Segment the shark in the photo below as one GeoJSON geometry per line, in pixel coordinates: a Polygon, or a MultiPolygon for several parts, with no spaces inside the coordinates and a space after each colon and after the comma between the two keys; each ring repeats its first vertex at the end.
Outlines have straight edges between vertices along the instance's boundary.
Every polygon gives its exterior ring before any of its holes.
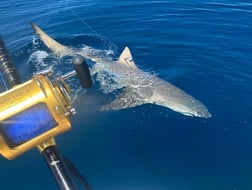
{"type": "Polygon", "coordinates": [[[145,104],[153,104],[165,107],[187,116],[192,116],[204,118],[209,118],[212,116],[205,105],[178,87],[160,78],[156,75],[142,70],[137,66],[133,59],[132,53],[128,47],[125,47],[117,60],[113,60],[103,57],[87,56],[81,51],[74,50],[56,41],[46,33],[38,26],[34,23],[31,23],[34,33],[38,35],[43,43],[54,53],[59,56],[72,56],[80,54],[86,58],[96,62],[89,72],[93,75],[102,70],[103,71],[108,73],[113,76],[113,80],[122,87],[121,93],[111,102],[107,105],[102,106],[100,110],[119,110],[139,106],[145,104]]]}

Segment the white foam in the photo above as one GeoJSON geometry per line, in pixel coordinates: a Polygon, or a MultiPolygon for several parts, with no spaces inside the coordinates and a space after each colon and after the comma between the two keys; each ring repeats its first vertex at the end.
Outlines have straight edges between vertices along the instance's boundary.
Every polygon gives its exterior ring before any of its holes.
{"type": "Polygon", "coordinates": [[[28,64],[34,65],[36,67],[37,71],[38,71],[47,67],[48,67],[48,64],[43,60],[48,57],[49,57],[49,54],[45,51],[44,51],[39,50],[35,52],[30,55],[28,62],[28,64]]]}
{"type": "Polygon", "coordinates": [[[118,83],[116,82],[115,77],[111,74],[107,72],[105,72],[101,70],[101,71],[98,72],[96,76],[96,80],[99,81],[100,85],[100,89],[106,94],[114,92],[114,91],[122,88],[124,86],[122,86],[118,83]]]}
{"type": "Polygon", "coordinates": [[[104,58],[108,59],[112,59],[112,58],[115,54],[113,50],[111,49],[104,50],[96,49],[86,45],[84,45],[80,50],[80,52],[79,53],[86,58],[90,59],[94,61],[97,61],[97,59],[101,59],[104,58]]]}

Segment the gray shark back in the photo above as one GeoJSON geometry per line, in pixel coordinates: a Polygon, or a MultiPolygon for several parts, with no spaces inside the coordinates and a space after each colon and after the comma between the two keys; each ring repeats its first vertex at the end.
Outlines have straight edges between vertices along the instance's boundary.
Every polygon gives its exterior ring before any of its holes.
{"type": "MultiPolygon", "coordinates": [[[[110,110],[108,109],[117,110],[124,109],[130,107],[134,107],[139,105],[151,103],[169,108],[175,111],[183,114],[189,116],[194,116],[207,118],[211,117],[211,115],[207,108],[199,101],[194,98],[179,88],[166,81],[163,80],[156,76],[137,68],[132,59],[120,59],[117,61],[112,61],[104,62],[101,64],[97,63],[94,68],[100,67],[97,72],[104,70],[115,75],[114,80],[119,84],[125,88],[120,95],[110,104],[102,107],[102,110],[110,110]],[[123,60],[131,60],[131,63],[123,63],[123,60]]],[[[120,57],[123,58],[123,52],[120,57]]]]}
{"type": "Polygon", "coordinates": [[[189,116],[194,116],[207,118],[211,117],[211,115],[207,108],[199,101],[194,98],[179,88],[175,86],[170,83],[137,68],[133,68],[126,66],[124,66],[119,63],[114,63],[108,62],[103,69],[111,73],[115,73],[119,76],[113,79],[120,84],[123,84],[125,88],[119,96],[110,104],[102,107],[102,110],[110,110],[108,109],[117,110],[124,109],[129,107],[133,107],[148,103],[166,107],[175,111],[183,114],[189,116]]]}

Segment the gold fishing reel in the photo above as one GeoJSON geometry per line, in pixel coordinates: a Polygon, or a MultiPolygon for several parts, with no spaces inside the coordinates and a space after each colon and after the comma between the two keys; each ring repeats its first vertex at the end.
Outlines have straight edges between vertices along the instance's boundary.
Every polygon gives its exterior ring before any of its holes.
{"type": "Polygon", "coordinates": [[[0,154],[8,159],[12,159],[36,146],[42,151],[46,144],[54,143],[53,138],[54,137],[70,129],[71,127],[71,123],[70,116],[76,113],[71,104],[70,89],[65,80],[77,74],[78,77],[83,87],[88,88],[91,86],[91,79],[87,65],[83,57],[78,56],[73,59],[73,66],[75,70],[60,77],[52,80],[49,79],[52,77],[52,70],[43,71],[33,75],[32,79],[21,84],[16,85],[9,90],[0,94],[0,154]]]}

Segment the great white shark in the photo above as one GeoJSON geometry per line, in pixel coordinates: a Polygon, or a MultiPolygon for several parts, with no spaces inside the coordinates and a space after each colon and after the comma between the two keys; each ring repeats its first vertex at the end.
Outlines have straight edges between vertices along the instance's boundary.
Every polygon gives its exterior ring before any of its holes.
{"type": "Polygon", "coordinates": [[[115,100],[101,108],[103,110],[117,110],[137,106],[148,103],[163,106],[180,113],[189,116],[193,116],[207,118],[211,117],[211,115],[207,108],[199,101],[179,88],[166,81],[161,79],[155,75],[149,73],[142,70],[137,67],[133,59],[131,52],[128,47],[123,50],[117,61],[113,61],[105,57],[87,57],[87,55],[83,55],[82,51],[73,50],[68,47],[61,44],[47,34],[35,24],[31,23],[35,33],[40,36],[41,41],[53,52],[59,56],[73,56],[77,54],[80,54],[87,58],[95,62],[95,64],[90,71],[94,74],[102,69],[114,76],[113,79],[123,87],[122,93],[118,95],[115,100]]]}

